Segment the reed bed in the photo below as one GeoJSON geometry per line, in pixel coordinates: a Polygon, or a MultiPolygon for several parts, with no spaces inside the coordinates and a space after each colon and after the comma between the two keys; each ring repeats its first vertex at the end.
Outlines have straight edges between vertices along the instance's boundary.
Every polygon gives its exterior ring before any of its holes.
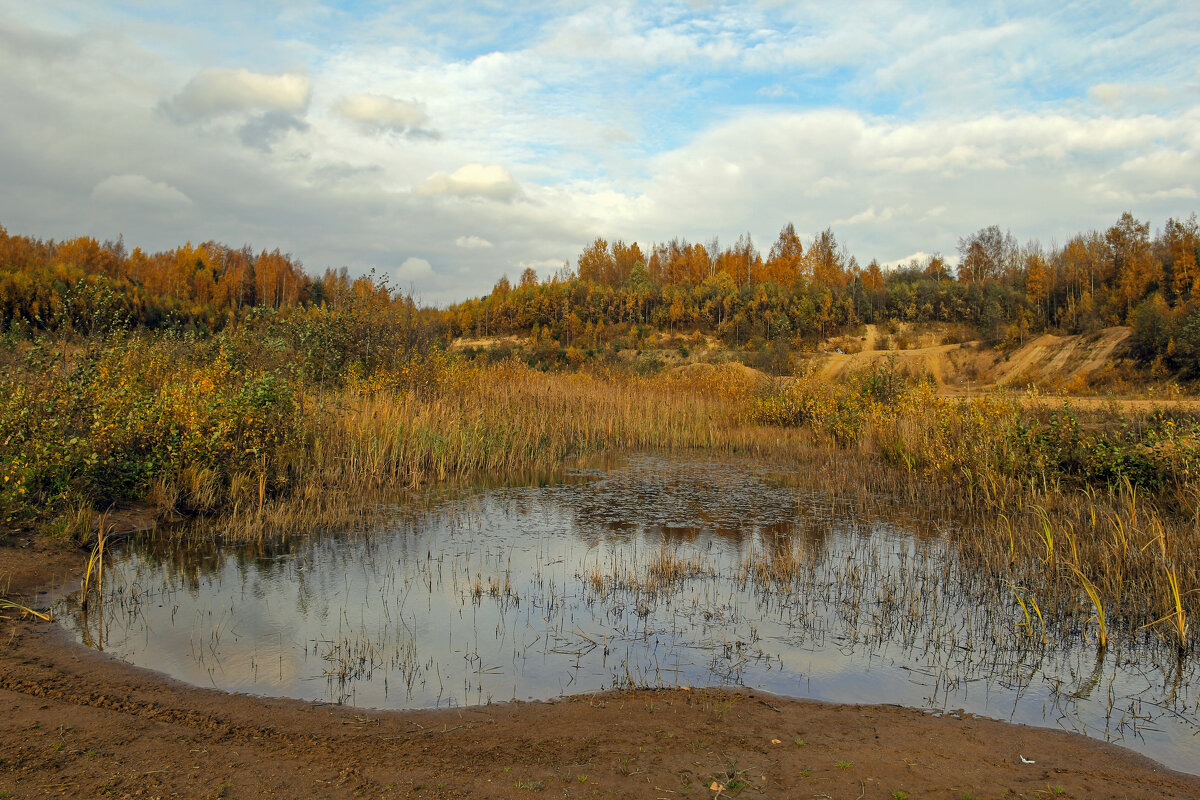
{"type": "Polygon", "coordinates": [[[880,495],[903,500],[947,521],[946,534],[973,568],[999,585],[1006,585],[1032,616],[1089,617],[1089,629],[1102,648],[1113,630],[1162,636],[1184,653],[1197,645],[1192,621],[1200,610],[1200,442],[1200,427],[1194,417],[1159,410],[1135,415],[1114,406],[1084,413],[1069,406],[1028,409],[1016,395],[955,399],[938,396],[930,384],[905,382],[873,370],[842,384],[821,383],[810,376],[765,386],[751,401],[753,420],[810,429],[821,441],[806,451],[809,465],[830,465],[801,472],[815,487],[864,502],[880,495]]]}
{"type": "Polygon", "coordinates": [[[732,452],[778,451],[784,442],[808,438],[806,433],[746,424],[744,399],[753,392],[757,377],[736,364],[693,374],[664,373],[646,376],[606,368],[570,374],[545,374],[516,361],[487,364],[449,357],[439,351],[399,354],[368,373],[350,367],[334,381],[308,373],[301,355],[253,336],[204,340],[145,334],[74,346],[34,346],[0,381],[0,528],[34,525],[85,541],[97,535],[95,510],[128,504],[148,505],[162,521],[203,517],[226,538],[241,539],[279,535],[354,518],[402,488],[442,481],[552,472],[566,460],[608,450],[704,448],[732,452]]]}
{"type": "MultiPolygon", "coordinates": [[[[715,393],[704,393],[673,377],[644,378],[616,373],[549,375],[512,363],[497,366],[467,367],[433,391],[384,390],[373,392],[350,392],[338,399],[337,412],[314,422],[306,469],[326,474],[333,480],[401,481],[411,483],[533,470],[551,470],[568,457],[608,450],[707,448],[729,451],[750,451],[778,447],[779,433],[743,425],[738,405],[715,393]]],[[[712,380],[732,378],[719,371],[712,380]]]]}
{"type": "MultiPolygon", "coordinates": [[[[1195,646],[1200,595],[1200,425],[1194,417],[1161,411],[1130,415],[1115,407],[1084,413],[1067,405],[1026,407],[1014,396],[949,399],[883,365],[834,384],[807,375],[775,381],[735,364],[641,375],[613,368],[546,374],[514,360],[482,364],[437,352],[397,352],[367,370],[353,364],[332,377],[312,370],[296,344],[252,333],[205,339],[145,334],[68,345],[38,344],[9,359],[0,387],[0,519],[6,529],[46,524],[83,541],[96,535],[97,510],[124,503],[149,504],[161,519],[203,518],[205,527],[235,541],[276,537],[362,516],[409,486],[553,471],[570,459],[608,451],[701,449],[791,460],[798,478],[845,499],[894,496],[952,520],[948,535],[979,572],[1004,587],[1033,614],[1087,614],[1099,641],[1118,630],[1167,636],[1183,651],[1195,646]]],[[[774,583],[788,580],[795,567],[784,560],[758,567],[774,583]]]]}

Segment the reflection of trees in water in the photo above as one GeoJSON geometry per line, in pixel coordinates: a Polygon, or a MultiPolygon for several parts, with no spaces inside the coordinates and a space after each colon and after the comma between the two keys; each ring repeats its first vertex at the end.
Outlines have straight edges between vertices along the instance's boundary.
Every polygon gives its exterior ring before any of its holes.
{"type": "MultiPolygon", "coordinates": [[[[485,508],[499,503],[505,513],[523,517],[549,513],[567,517],[582,540],[591,546],[604,539],[620,542],[639,536],[652,536],[670,544],[692,544],[708,536],[740,550],[756,537],[784,545],[801,536],[810,552],[823,550],[834,519],[845,525],[845,511],[828,498],[738,459],[677,462],[665,457],[637,457],[614,467],[611,457],[595,467],[557,473],[495,476],[481,492],[479,485],[446,486],[407,495],[394,515],[368,529],[319,533],[293,539],[221,545],[213,533],[181,536],[169,530],[128,542],[144,569],[188,591],[195,591],[233,566],[243,579],[251,572],[268,581],[287,574],[303,582],[304,575],[295,573],[294,562],[328,565],[372,559],[373,539],[442,524],[456,529],[478,525],[485,508]]],[[[917,534],[936,535],[932,524],[917,534]]]]}
{"type": "Polygon", "coordinates": [[[243,575],[251,568],[268,575],[281,568],[281,564],[299,548],[304,546],[304,539],[224,545],[214,536],[182,536],[167,529],[136,537],[124,544],[125,562],[130,564],[129,553],[135,557],[132,561],[145,577],[156,573],[179,588],[197,592],[202,585],[233,563],[243,575]]]}

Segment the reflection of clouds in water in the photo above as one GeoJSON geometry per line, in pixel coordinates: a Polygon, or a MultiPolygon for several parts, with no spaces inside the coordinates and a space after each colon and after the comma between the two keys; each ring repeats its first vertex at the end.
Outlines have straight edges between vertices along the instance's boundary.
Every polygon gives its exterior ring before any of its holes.
{"type": "Polygon", "coordinates": [[[935,709],[956,708],[1032,724],[1079,729],[1122,741],[1178,765],[1200,757],[1200,740],[1192,736],[1198,709],[1186,705],[1200,665],[1181,666],[1183,690],[1164,698],[1164,677],[1145,652],[1114,646],[1098,669],[1093,650],[1077,634],[1041,651],[1012,626],[1011,599],[984,579],[961,570],[954,552],[937,535],[939,521],[855,518],[820,493],[788,485],[787,476],[747,460],[638,458],[610,470],[581,470],[559,485],[439,491],[440,502],[408,511],[376,530],[300,539],[275,548],[145,547],[125,549],[106,607],[107,649],[120,657],[202,686],[378,707],[414,707],[547,697],[617,686],[740,683],[783,694],[843,702],[890,702],[935,709]],[[1108,688],[1123,706],[1108,708],[1108,688]]]}
{"type": "Polygon", "coordinates": [[[268,612],[271,603],[279,600],[272,586],[262,586],[257,573],[231,558],[219,569],[207,571],[198,591],[190,588],[197,574],[190,570],[173,575],[160,563],[151,563],[133,554],[116,570],[110,568],[106,574],[123,576],[127,591],[135,586],[143,593],[135,606],[121,601],[118,594],[87,614],[79,610],[67,615],[68,625],[81,630],[85,624],[94,638],[99,630],[99,618],[103,617],[104,649],[116,657],[153,668],[190,683],[233,690],[262,691],[263,684],[291,686],[302,673],[302,659],[298,659],[295,625],[268,612]],[[154,653],[149,663],[142,659],[146,653],[154,653]]]}

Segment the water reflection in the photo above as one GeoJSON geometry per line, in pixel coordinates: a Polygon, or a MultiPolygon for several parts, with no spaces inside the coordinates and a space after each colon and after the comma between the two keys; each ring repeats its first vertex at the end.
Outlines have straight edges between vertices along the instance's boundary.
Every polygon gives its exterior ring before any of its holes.
{"type": "Polygon", "coordinates": [[[379,707],[427,707],[534,698],[628,686],[743,684],[782,694],[843,702],[890,702],[942,711],[957,709],[1030,724],[1067,728],[1134,747],[1178,769],[1195,771],[1200,761],[1198,666],[1148,634],[1117,641],[1101,654],[1069,620],[1031,636],[1011,587],[972,570],[941,534],[948,523],[901,513],[873,519],[799,486],[780,470],[748,460],[670,460],[647,456],[571,473],[569,480],[537,486],[442,490],[411,504],[388,525],[252,549],[146,540],[123,548],[107,570],[104,596],[85,609],[65,600],[57,614],[87,644],[190,682],[230,690],[379,707]]]}

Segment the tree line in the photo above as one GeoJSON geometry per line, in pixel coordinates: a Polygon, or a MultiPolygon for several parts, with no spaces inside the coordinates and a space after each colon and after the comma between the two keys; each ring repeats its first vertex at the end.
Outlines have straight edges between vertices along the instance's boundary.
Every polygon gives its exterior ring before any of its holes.
{"type": "Polygon", "coordinates": [[[411,303],[372,275],[352,278],[346,268],[310,275],[299,260],[278,250],[256,252],[249,247],[237,249],[218,243],[187,244],[171,250],[148,254],[138,247],[129,252],[123,240],[100,242],[90,236],[58,241],[13,235],[0,225],[0,322],[6,330],[54,330],[69,328],[83,332],[120,325],[156,328],[181,326],[212,332],[255,312],[343,304],[351,300],[385,305],[411,303]]]}
{"type": "Polygon", "coordinates": [[[550,338],[564,346],[600,347],[617,340],[633,342],[641,329],[680,331],[696,329],[717,335],[732,346],[784,343],[794,346],[852,329],[861,324],[887,321],[963,323],[972,327],[993,344],[1017,343],[1049,329],[1084,334],[1107,326],[1128,324],[1136,327],[1137,355],[1146,359],[1165,358],[1173,368],[1195,369],[1195,356],[1200,354],[1200,236],[1195,213],[1182,220],[1170,219],[1152,236],[1150,224],[1126,212],[1109,229],[1073,235],[1064,245],[1047,247],[1034,240],[1021,245],[1012,234],[991,225],[959,239],[957,266],[938,254],[887,270],[874,261],[862,266],[827,228],[805,246],[792,223],[786,224],[764,258],[747,233],[725,249],[715,240],[697,244],[678,239],[642,251],[639,245],[597,238],[579,254],[574,270],[568,266],[544,281],[528,268],[515,286],[504,276],[487,295],[455,304],[445,311],[447,328],[456,335],[482,337],[518,333],[550,338]]]}
{"type": "Polygon", "coordinates": [[[956,266],[938,254],[894,268],[859,263],[827,228],[806,243],[788,222],[764,257],[747,233],[723,248],[717,239],[695,244],[679,238],[647,247],[597,237],[570,265],[544,280],[527,268],[515,284],[502,276],[489,294],[439,309],[420,309],[372,275],[352,279],[345,268],[311,275],[291,254],[207,242],[155,253],[127,249],[122,240],[102,242],[86,236],[57,242],[10,234],[0,225],[0,323],[8,333],[65,328],[85,332],[117,326],[184,327],[211,332],[258,314],[286,316],[295,310],[332,309],[348,304],[404,314],[409,333],[419,324],[422,340],[524,334],[549,347],[588,349],[636,345],[649,331],[704,331],[735,347],[796,347],[873,322],[960,322],[994,344],[1011,344],[1048,329],[1084,334],[1111,325],[1133,325],[1136,356],[1200,376],[1200,237],[1196,215],[1168,220],[1157,232],[1127,211],[1106,230],[1076,234],[1059,247],[1019,241],[994,225],[958,239],[956,266]]]}

